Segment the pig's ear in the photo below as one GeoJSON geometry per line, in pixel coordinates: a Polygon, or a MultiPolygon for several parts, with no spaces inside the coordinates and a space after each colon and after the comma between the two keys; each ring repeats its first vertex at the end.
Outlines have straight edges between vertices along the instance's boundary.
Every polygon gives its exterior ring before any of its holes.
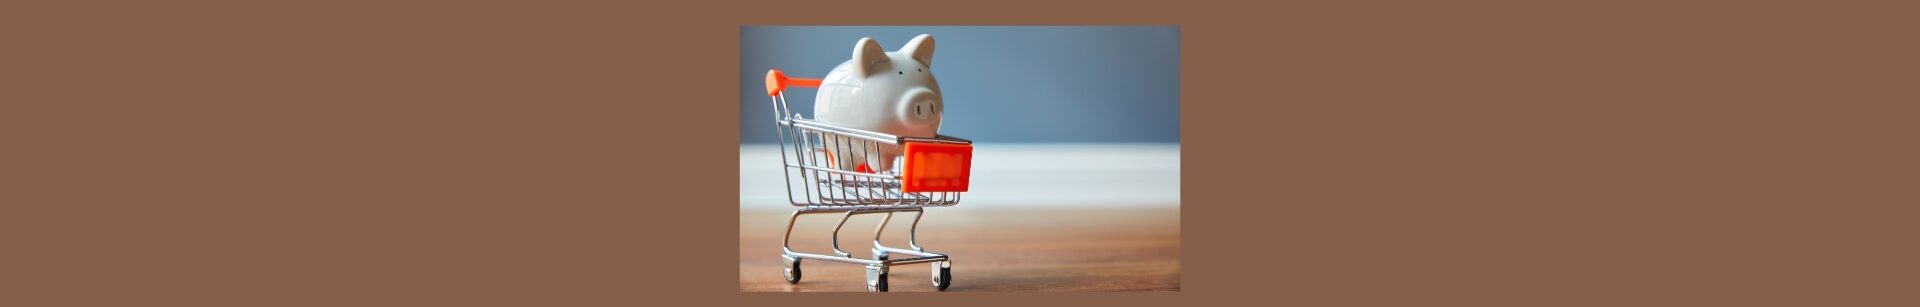
{"type": "Polygon", "coordinates": [[[852,60],[855,71],[859,72],[862,77],[869,75],[875,70],[879,68],[880,64],[889,61],[889,57],[876,41],[871,38],[862,38],[856,44],[852,60]]]}
{"type": "Polygon", "coordinates": [[[930,68],[935,45],[935,42],[932,36],[928,34],[922,34],[910,40],[901,50],[901,53],[906,54],[930,68]]]}

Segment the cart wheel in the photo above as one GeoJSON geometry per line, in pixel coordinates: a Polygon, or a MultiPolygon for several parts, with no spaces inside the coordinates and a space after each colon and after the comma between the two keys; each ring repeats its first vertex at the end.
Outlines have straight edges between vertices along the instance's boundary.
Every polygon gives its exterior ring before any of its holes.
{"type": "Polygon", "coordinates": [[[951,276],[949,264],[943,261],[933,265],[933,272],[931,277],[933,284],[937,290],[942,291],[946,290],[951,285],[951,276]]]}
{"type": "Polygon", "coordinates": [[[786,281],[792,284],[796,284],[801,280],[802,274],[800,266],[800,259],[794,258],[788,258],[784,256],[782,257],[788,259],[787,266],[784,270],[783,275],[786,281]]]}
{"type": "Polygon", "coordinates": [[[883,266],[878,267],[869,267],[868,272],[867,290],[870,292],[888,292],[888,275],[887,268],[883,266]]]}

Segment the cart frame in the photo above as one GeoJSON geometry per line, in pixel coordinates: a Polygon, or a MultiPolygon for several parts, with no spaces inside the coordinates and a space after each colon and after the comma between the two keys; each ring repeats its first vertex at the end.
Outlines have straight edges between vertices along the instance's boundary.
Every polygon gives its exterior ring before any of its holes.
{"type": "Polygon", "coordinates": [[[835,159],[836,153],[842,156],[874,157],[877,153],[901,148],[910,143],[972,145],[970,140],[942,135],[931,138],[902,137],[884,133],[836,126],[805,119],[789,108],[785,96],[787,86],[819,87],[819,79],[788,78],[777,69],[768,73],[768,91],[781,144],[783,178],[791,205],[798,207],[790,216],[782,243],[783,275],[790,284],[797,284],[802,278],[801,260],[812,260],[862,265],[866,267],[867,290],[871,292],[887,292],[890,266],[929,263],[932,271],[931,281],[937,290],[945,290],[951,285],[951,258],[946,254],[927,251],[917,243],[917,228],[926,207],[956,206],[963,191],[932,191],[922,192],[902,191],[902,163],[894,163],[894,169],[875,172],[864,169],[849,171],[837,162],[853,163],[852,159],[835,159]],[[832,255],[797,252],[790,245],[794,225],[800,216],[811,214],[837,214],[841,217],[832,232],[832,255]],[[873,259],[858,258],[841,248],[838,235],[853,215],[886,214],[875,229],[871,248],[873,259]],[[914,218],[908,229],[907,249],[882,245],[881,237],[895,213],[914,213],[914,218]],[[892,254],[909,257],[893,259],[892,254]]]}

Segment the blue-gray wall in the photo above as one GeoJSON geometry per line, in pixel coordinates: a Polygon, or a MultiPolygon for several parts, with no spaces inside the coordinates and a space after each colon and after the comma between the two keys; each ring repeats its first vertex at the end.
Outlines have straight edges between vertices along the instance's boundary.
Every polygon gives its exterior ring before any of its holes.
{"type": "MultiPolygon", "coordinates": [[[[856,40],[871,36],[890,52],[898,49],[912,37],[923,33],[934,35],[937,43],[932,69],[944,93],[946,113],[940,133],[986,142],[1130,142],[1179,143],[1179,28],[1172,26],[900,27],[747,26],[741,29],[740,94],[742,143],[773,143],[777,138],[772,122],[772,111],[764,89],[764,76],[769,69],[780,69],[790,76],[818,78],[850,57],[856,40]]],[[[815,90],[798,89],[787,95],[792,108],[810,117],[815,90]]]]}

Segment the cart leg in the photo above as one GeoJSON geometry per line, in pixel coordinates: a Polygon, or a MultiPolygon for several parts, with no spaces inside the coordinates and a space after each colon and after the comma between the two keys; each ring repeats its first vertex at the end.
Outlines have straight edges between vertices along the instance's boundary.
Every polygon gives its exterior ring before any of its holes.
{"type": "Polygon", "coordinates": [[[888,253],[881,248],[885,247],[881,243],[880,239],[892,217],[893,213],[889,212],[884,215],[882,220],[876,228],[875,231],[873,243],[872,254],[874,259],[883,261],[888,259],[888,253]]]}
{"type": "Polygon", "coordinates": [[[870,265],[867,269],[867,290],[870,292],[888,292],[888,267],[884,265],[870,265]]]}
{"type": "Polygon", "coordinates": [[[802,275],[800,264],[801,259],[785,255],[781,256],[785,261],[786,266],[783,273],[785,280],[791,284],[797,284],[801,279],[802,275]]]}
{"type": "MultiPolygon", "coordinates": [[[[881,242],[881,237],[893,214],[890,211],[875,230],[874,243],[876,260],[885,260],[885,253],[879,249],[886,247],[881,242]]],[[[917,244],[917,226],[924,213],[923,209],[916,208],[912,210],[915,215],[909,229],[909,247],[915,251],[926,251],[922,247],[917,244]]]]}
{"type": "Polygon", "coordinates": [[[909,247],[916,251],[925,251],[922,247],[917,244],[917,227],[919,222],[924,215],[924,209],[916,209],[914,219],[909,229],[909,247]]]}
{"type": "Polygon", "coordinates": [[[841,249],[838,238],[838,234],[850,217],[857,214],[860,211],[847,211],[842,217],[831,233],[831,241],[834,253],[842,257],[851,257],[852,254],[841,249]]]}
{"type": "Polygon", "coordinates": [[[797,222],[797,217],[803,213],[797,209],[791,216],[782,240],[782,248],[783,252],[782,256],[783,262],[786,266],[783,271],[783,275],[786,281],[792,284],[796,284],[801,280],[802,274],[800,266],[800,258],[791,256],[793,252],[790,247],[790,239],[794,224],[797,222]]]}
{"type": "Polygon", "coordinates": [[[802,274],[800,266],[800,258],[791,256],[793,252],[789,244],[793,228],[798,216],[802,214],[801,211],[796,210],[790,217],[785,233],[782,240],[782,249],[783,251],[782,258],[785,265],[783,272],[784,279],[791,284],[796,284],[801,280],[802,274]]]}
{"type": "Polygon", "coordinates": [[[951,285],[950,261],[940,261],[931,265],[932,269],[932,280],[933,284],[937,290],[942,291],[946,290],[951,285]]]}
{"type": "Polygon", "coordinates": [[[791,253],[790,242],[791,235],[794,225],[797,221],[797,217],[803,213],[797,210],[792,214],[790,216],[789,222],[787,225],[785,233],[782,240],[782,248],[785,253],[791,253]]]}

